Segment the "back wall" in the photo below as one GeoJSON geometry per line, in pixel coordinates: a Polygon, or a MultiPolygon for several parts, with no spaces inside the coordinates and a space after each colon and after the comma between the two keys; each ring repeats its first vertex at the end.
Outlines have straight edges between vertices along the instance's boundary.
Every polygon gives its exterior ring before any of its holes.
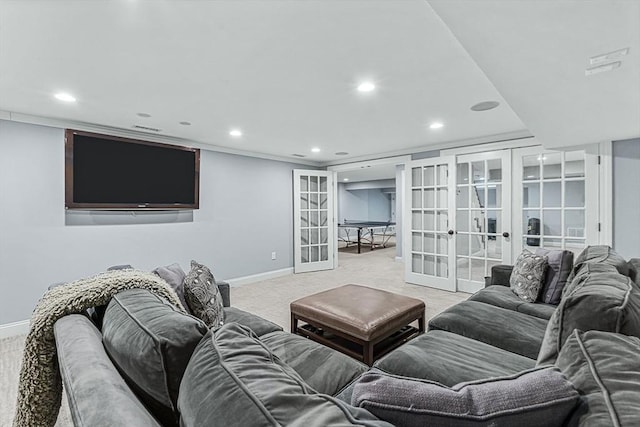
{"type": "Polygon", "coordinates": [[[200,209],[192,212],[140,214],[129,212],[106,213],[92,212],[66,212],[64,206],[64,129],[0,120],[0,293],[0,325],[28,319],[38,300],[51,283],[73,280],[103,271],[111,265],[128,264],[146,270],[176,262],[188,271],[190,259],[195,259],[211,268],[216,278],[229,279],[289,268],[293,266],[292,169],[309,167],[289,163],[201,150],[200,209]],[[276,252],[278,259],[271,261],[271,252],[276,252]]]}

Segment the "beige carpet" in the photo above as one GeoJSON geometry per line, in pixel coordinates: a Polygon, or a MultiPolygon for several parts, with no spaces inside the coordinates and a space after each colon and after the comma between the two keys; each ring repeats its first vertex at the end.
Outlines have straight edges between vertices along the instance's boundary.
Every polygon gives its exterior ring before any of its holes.
{"type": "MultiPolygon", "coordinates": [[[[386,249],[366,250],[360,254],[340,251],[339,256],[339,265],[337,269],[330,271],[307,273],[283,277],[232,288],[231,293],[232,305],[239,308],[259,315],[280,325],[286,330],[290,329],[289,303],[298,298],[337,286],[352,283],[378,288],[425,300],[427,320],[452,305],[466,299],[470,295],[462,293],[451,293],[424,287],[406,284],[404,280],[404,264],[395,261],[395,246],[386,249]]],[[[0,340],[0,426],[10,426],[13,419],[17,390],[18,377],[25,336],[19,336],[0,340]]],[[[56,427],[72,426],[66,398],[63,396],[63,406],[56,427]]]]}

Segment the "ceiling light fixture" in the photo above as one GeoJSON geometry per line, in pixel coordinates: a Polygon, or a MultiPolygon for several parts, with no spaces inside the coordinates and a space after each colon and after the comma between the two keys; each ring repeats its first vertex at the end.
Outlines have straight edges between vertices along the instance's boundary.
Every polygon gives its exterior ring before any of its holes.
{"type": "Polygon", "coordinates": [[[349,182],[349,178],[344,178],[343,181],[347,182],[348,180],[349,182]]]}
{"type": "Polygon", "coordinates": [[[473,105],[470,109],[473,111],[485,111],[493,109],[499,106],[499,102],[495,101],[484,101],[473,105]]]}
{"type": "Polygon", "coordinates": [[[439,122],[434,122],[429,126],[431,130],[432,129],[438,129],[443,127],[444,126],[443,123],[439,122]]]}
{"type": "Polygon", "coordinates": [[[312,147],[314,148],[311,148],[311,152],[315,153],[319,153],[321,151],[320,148],[316,147],[312,147]]]}
{"type": "Polygon", "coordinates": [[[598,66],[597,67],[587,68],[585,71],[585,76],[588,76],[614,70],[615,69],[620,67],[621,63],[620,61],[616,61],[616,62],[598,66]]]}
{"type": "Polygon", "coordinates": [[[626,56],[629,52],[629,47],[620,49],[607,53],[595,56],[590,58],[589,61],[590,65],[596,65],[611,61],[626,56]]]}
{"type": "Polygon", "coordinates": [[[76,102],[76,98],[70,94],[61,92],[54,95],[55,98],[61,101],[68,102],[76,102]]]}
{"type": "Polygon", "coordinates": [[[237,137],[241,137],[243,134],[241,130],[237,129],[232,129],[229,133],[230,136],[237,137]]]}
{"type": "Polygon", "coordinates": [[[370,92],[376,89],[375,85],[371,82],[367,81],[368,82],[363,82],[357,87],[358,91],[363,92],[370,92]]]}

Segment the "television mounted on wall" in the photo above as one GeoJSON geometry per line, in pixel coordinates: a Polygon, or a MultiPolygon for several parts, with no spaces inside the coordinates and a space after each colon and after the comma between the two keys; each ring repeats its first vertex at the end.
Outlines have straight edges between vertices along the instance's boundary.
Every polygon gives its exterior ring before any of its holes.
{"type": "Polygon", "coordinates": [[[199,149],[67,129],[65,135],[65,208],[70,209],[99,210],[154,210],[199,209],[199,185],[200,153],[199,149]]]}

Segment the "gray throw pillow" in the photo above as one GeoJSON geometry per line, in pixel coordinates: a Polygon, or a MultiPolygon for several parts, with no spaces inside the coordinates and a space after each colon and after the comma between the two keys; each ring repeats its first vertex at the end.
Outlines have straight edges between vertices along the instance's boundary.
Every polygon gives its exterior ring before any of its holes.
{"type": "Polygon", "coordinates": [[[573,252],[566,250],[550,250],[538,248],[535,253],[540,256],[547,256],[548,266],[546,271],[544,283],[540,291],[538,300],[545,303],[557,305],[560,301],[562,295],[562,291],[572,270],[573,264],[573,252]]]}
{"type": "Polygon", "coordinates": [[[163,267],[158,267],[152,271],[155,274],[167,282],[176,293],[186,311],[191,314],[184,296],[184,280],[186,275],[178,263],[174,263],[163,267]]]}
{"type": "Polygon", "coordinates": [[[193,315],[205,322],[209,328],[216,328],[220,326],[224,323],[224,319],[223,300],[213,275],[207,267],[192,260],[191,263],[191,269],[185,278],[184,283],[184,294],[186,302],[193,315]]]}
{"type": "Polygon", "coordinates": [[[518,257],[510,277],[510,287],[515,294],[523,300],[527,302],[535,302],[544,281],[546,269],[548,265],[547,258],[544,256],[536,255],[525,249],[518,257]]]}
{"type": "Polygon", "coordinates": [[[117,293],[109,303],[103,320],[103,344],[109,356],[131,388],[158,419],[166,426],[178,426],[177,400],[179,388],[184,371],[196,346],[208,330],[207,326],[200,320],[182,312],[158,296],[145,289],[133,289],[117,293]]]}
{"type": "Polygon", "coordinates": [[[328,395],[317,393],[289,366],[272,353],[255,335],[251,330],[236,323],[228,323],[217,329],[209,331],[199,343],[190,360],[181,383],[178,401],[181,427],[222,426],[348,426],[393,427],[388,423],[378,420],[366,410],[353,407],[328,395]]]}
{"type": "Polygon", "coordinates": [[[610,332],[592,331],[582,332],[575,329],[565,343],[558,357],[556,364],[573,384],[583,397],[583,404],[574,414],[568,425],[593,426],[640,426],[640,356],[640,339],[610,332]]]}
{"type": "Polygon", "coordinates": [[[449,387],[432,381],[396,376],[374,369],[364,374],[355,384],[351,401],[352,405],[367,409],[379,418],[398,426],[409,427],[435,426],[444,427],[489,426],[517,426],[521,427],[534,426],[560,426],[578,402],[579,395],[572,385],[556,367],[546,367],[521,372],[511,376],[492,378],[459,384],[449,387]]]}

